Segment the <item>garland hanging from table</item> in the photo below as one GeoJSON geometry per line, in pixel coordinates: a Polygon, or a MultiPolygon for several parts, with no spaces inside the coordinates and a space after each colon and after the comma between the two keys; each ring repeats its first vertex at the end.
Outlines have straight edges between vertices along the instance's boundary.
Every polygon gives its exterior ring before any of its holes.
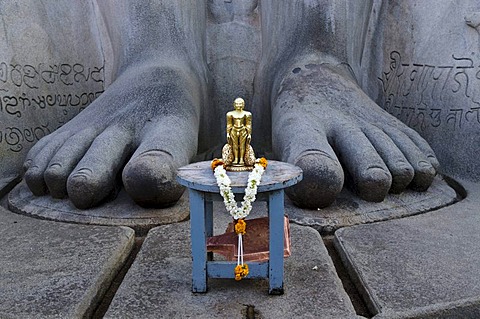
{"type": "Polygon", "coordinates": [[[231,188],[231,181],[226,172],[223,161],[218,159],[214,159],[211,164],[218,185],[220,190],[220,195],[223,197],[225,206],[228,212],[233,218],[235,222],[235,231],[238,237],[237,264],[234,270],[235,274],[235,280],[240,280],[248,275],[248,265],[244,263],[243,256],[243,242],[242,237],[246,232],[246,223],[245,219],[251,211],[253,202],[256,200],[257,188],[260,183],[263,174],[269,162],[264,158],[260,158],[256,162],[253,170],[249,173],[247,185],[245,189],[245,194],[243,198],[243,202],[238,206],[231,188]]]}

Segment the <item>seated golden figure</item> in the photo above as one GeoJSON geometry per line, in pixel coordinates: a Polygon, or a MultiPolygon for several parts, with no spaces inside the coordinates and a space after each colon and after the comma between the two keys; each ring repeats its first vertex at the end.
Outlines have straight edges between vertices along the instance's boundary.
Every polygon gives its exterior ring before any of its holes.
{"type": "Polygon", "coordinates": [[[244,110],[245,102],[241,97],[234,100],[234,111],[229,111],[226,115],[226,123],[227,144],[223,147],[222,154],[222,160],[224,161],[227,170],[236,171],[241,171],[252,170],[255,163],[255,157],[253,149],[250,144],[251,143],[252,121],[252,114],[249,112],[244,110]]]}

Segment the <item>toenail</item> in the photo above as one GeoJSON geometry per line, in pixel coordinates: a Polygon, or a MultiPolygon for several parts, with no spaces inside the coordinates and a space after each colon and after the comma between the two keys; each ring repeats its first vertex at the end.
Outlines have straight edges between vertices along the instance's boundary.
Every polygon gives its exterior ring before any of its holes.
{"type": "Polygon", "coordinates": [[[385,170],[385,168],[378,166],[372,166],[367,168],[364,172],[363,179],[366,181],[375,182],[386,181],[390,180],[391,176],[389,172],[385,170]]]}
{"type": "Polygon", "coordinates": [[[434,169],[430,162],[424,161],[419,161],[418,164],[419,168],[425,169],[429,171],[428,173],[430,173],[430,170],[433,174],[435,170],[434,169]]]}
{"type": "Polygon", "coordinates": [[[324,151],[315,149],[309,149],[305,150],[301,153],[300,154],[294,162],[296,166],[302,159],[303,159],[308,156],[319,156],[327,158],[334,162],[336,164],[338,163],[337,160],[328,153],[324,151]]]}
{"type": "Polygon", "coordinates": [[[53,163],[49,165],[50,170],[51,169],[54,169],[58,167],[58,168],[62,168],[62,165],[59,163],[53,163]]]}
{"type": "Polygon", "coordinates": [[[434,168],[429,162],[421,161],[417,164],[419,165],[419,170],[415,172],[415,176],[417,177],[424,176],[421,178],[426,178],[430,179],[432,177],[436,174],[436,172],[434,168]]]}
{"type": "Polygon", "coordinates": [[[395,162],[395,167],[396,167],[400,170],[406,170],[414,172],[413,171],[413,169],[410,164],[402,160],[398,160],[400,161],[395,162]]]}
{"type": "Polygon", "coordinates": [[[136,157],[137,159],[141,157],[148,157],[152,156],[157,157],[164,155],[168,155],[169,157],[173,158],[173,155],[167,151],[163,150],[149,150],[142,153],[141,153],[136,157]]]}
{"type": "Polygon", "coordinates": [[[430,163],[438,163],[438,161],[436,157],[437,156],[432,155],[428,155],[427,158],[429,159],[430,163]]]}
{"type": "Polygon", "coordinates": [[[368,172],[377,173],[375,172],[382,173],[386,173],[385,169],[383,167],[379,166],[371,166],[369,167],[368,167],[366,171],[368,172]]]}
{"type": "Polygon", "coordinates": [[[93,172],[92,171],[91,169],[87,168],[82,168],[76,171],[72,176],[72,178],[76,179],[79,178],[87,179],[91,177],[93,172]]]}

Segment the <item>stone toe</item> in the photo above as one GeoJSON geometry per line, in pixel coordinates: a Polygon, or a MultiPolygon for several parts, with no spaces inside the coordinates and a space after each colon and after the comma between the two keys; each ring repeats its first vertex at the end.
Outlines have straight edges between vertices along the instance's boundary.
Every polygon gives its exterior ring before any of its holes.
{"type": "Polygon", "coordinates": [[[328,154],[320,151],[314,151],[305,153],[298,158],[295,164],[303,169],[303,180],[296,185],[287,189],[286,193],[297,206],[311,209],[322,208],[326,207],[332,204],[336,196],[342,189],[344,181],[344,174],[341,166],[336,160],[331,158],[328,154]]]}
{"type": "Polygon", "coordinates": [[[152,150],[143,153],[131,159],[123,170],[122,178],[126,190],[135,202],[139,205],[145,207],[167,207],[175,204],[184,192],[184,188],[176,182],[176,170],[178,166],[171,155],[167,152],[156,150],[152,150]]]}

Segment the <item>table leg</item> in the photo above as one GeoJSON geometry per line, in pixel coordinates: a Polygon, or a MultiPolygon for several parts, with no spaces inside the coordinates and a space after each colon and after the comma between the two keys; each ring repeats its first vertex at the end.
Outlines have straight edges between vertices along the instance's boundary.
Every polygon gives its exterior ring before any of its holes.
{"type": "Polygon", "coordinates": [[[277,190],[279,191],[274,191],[269,194],[268,204],[269,222],[269,294],[280,295],[284,292],[283,286],[284,264],[284,190],[277,190]]]}
{"type": "MultiPolygon", "coordinates": [[[[209,237],[213,236],[213,202],[210,200],[206,200],[205,203],[205,220],[206,236],[209,237]]],[[[212,262],[213,258],[213,252],[208,252],[207,255],[207,260],[212,262]]]]}
{"type": "Polygon", "coordinates": [[[207,225],[206,216],[206,208],[204,194],[200,192],[189,188],[190,214],[191,237],[192,259],[192,292],[207,292],[207,276],[206,267],[207,261],[206,244],[207,234],[206,223],[207,225]]]}

